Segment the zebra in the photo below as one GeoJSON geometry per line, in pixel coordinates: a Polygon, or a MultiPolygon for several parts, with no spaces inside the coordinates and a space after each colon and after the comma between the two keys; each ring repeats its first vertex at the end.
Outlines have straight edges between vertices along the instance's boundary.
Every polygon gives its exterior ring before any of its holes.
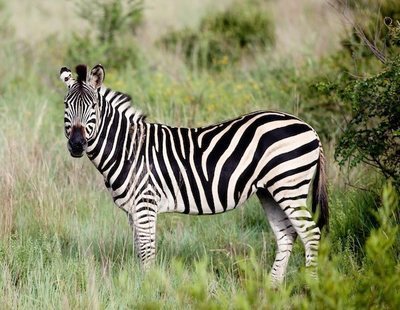
{"type": "Polygon", "coordinates": [[[78,65],[76,69],[77,79],[73,78],[71,70],[65,67],[60,69],[60,77],[68,89],[64,101],[65,106],[64,119],[68,150],[73,157],[82,157],[85,153],[104,178],[105,184],[117,206],[126,212],[134,237],[134,250],[145,270],[154,263],[156,252],[156,221],[158,213],[171,212],[200,215],[222,213],[237,208],[254,194],[258,196],[276,240],[276,256],[270,274],[272,282],[279,285],[284,279],[293,244],[298,235],[305,248],[306,266],[316,278],[318,249],[322,227],[327,224],[329,215],[324,153],[319,137],[313,128],[296,117],[282,112],[268,111],[256,111],[225,122],[198,128],[183,128],[148,122],[144,114],[134,108],[129,95],[106,88],[103,84],[105,73],[103,66],[98,64],[89,73],[86,65],[78,65]],[[306,206],[306,201],[310,191],[312,195],[312,212],[319,215],[318,220],[314,221],[312,214],[306,206]]]}

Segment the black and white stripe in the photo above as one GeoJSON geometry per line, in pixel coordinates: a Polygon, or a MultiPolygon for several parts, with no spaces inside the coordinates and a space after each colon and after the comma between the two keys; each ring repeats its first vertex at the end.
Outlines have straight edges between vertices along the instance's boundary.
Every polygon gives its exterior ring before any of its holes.
{"type": "Polygon", "coordinates": [[[128,213],[130,222],[135,233],[135,247],[145,266],[155,258],[156,214],[164,212],[177,212],[189,214],[215,214],[231,210],[241,205],[255,192],[261,201],[277,240],[277,255],[271,273],[274,281],[282,282],[295,238],[298,234],[306,249],[306,266],[316,266],[316,261],[321,228],[327,221],[328,216],[324,162],[321,144],[315,131],[308,125],[294,116],[279,112],[258,111],[226,122],[199,128],[179,128],[147,122],[144,116],[132,107],[130,97],[103,87],[104,69],[96,65],[86,81],[80,77],[75,82],[64,67],[60,77],[65,81],[67,74],[69,90],[66,99],[65,126],[67,131],[75,123],[70,115],[78,114],[79,126],[85,129],[87,146],[86,153],[96,167],[102,174],[116,204],[128,213]],[[313,210],[319,202],[321,208],[319,226],[314,221],[305,204],[313,183],[313,210]]]}

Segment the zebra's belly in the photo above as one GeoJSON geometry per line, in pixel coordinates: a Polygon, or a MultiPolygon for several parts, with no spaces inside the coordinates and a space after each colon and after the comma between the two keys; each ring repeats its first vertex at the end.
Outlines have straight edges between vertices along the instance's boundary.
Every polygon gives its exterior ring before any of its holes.
{"type": "Polygon", "coordinates": [[[174,195],[168,195],[173,197],[168,198],[167,195],[160,199],[159,206],[159,213],[170,212],[182,213],[194,215],[204,215],[217,214],[232,210],[240,206],[247,201],[249,197],[253,195],[255,191],[255,187],[252,187],[251,191],[245,194],[238,192],[233,192],[229,195],[220,195],[220,192],[213,195],[213,191],[209,188],[205,188],[197,189],[205,194],[203,195],[194,196],[193,192],[188,192],[180,190],[175,191],[174,195]]]}

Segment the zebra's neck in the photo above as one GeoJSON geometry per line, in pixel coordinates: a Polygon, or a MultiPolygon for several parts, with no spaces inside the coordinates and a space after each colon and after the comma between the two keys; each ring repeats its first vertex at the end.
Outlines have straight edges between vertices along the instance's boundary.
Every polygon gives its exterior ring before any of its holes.
{"type": "Polygon", "coordinates": [[[138,148],[136,141],[140,139],[141,131],[136,129],[143,126],[143,121],[144,117],[142,113],[134,109],[131,105],[131,99],[128,95],[103,87],[99,91],[99,106],[98,104],[96,127],[97,132],[94,138],[88,144],[87,154],[89,158],[106,179],[110,178],[110,172],[117,170],[126,169],[120,165],[127,163],[133,164],[131,159],[134,147],[138,148]]]}

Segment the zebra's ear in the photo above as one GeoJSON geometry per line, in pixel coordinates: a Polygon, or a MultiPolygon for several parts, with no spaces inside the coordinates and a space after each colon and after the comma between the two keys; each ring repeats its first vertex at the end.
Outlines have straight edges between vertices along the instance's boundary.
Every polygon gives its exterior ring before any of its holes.
{"type": "Polygon", "coordinates": [[[60,79],[69,87],[73,84],[74,80],[72,77],[72,73],[71,70],[66,67],[62,67],[60,70],[60,79]]]}
{"type": "Polygon", "coordinates": [[[98,64],[91,70],[89,80],[90,85],[95,89],[97,89],[101,87],[103,83],[105,77],[105,73],[104,69],[102,65],[98,64]]]}

